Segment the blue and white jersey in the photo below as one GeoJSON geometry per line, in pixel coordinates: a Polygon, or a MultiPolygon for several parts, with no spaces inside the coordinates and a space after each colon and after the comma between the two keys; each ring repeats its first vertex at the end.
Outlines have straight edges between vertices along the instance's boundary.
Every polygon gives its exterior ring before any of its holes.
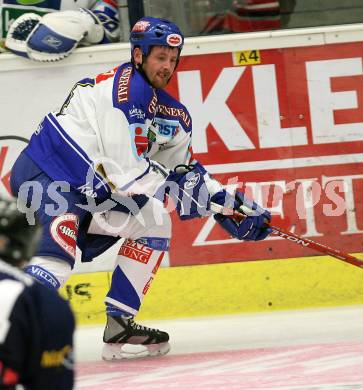
{"type": "Polygon", "coordinates": [[[44,172],[54,180],[68,182],[72,188],[91,196],[103,197],[113,190],[126,194],[144,194],[152,196],[160,185],[164,182],[165,178],[158,170],[154,169],[154,160],[172,170],[176,165],[188,163],[190,158],[190,152],[192,121],[187,109],[179,102],[163,90],[154,89],[131,63],[127,63],[93,78],[84,79],[75,84],[60,110],[49,113],[43,120],[31,138],[25,152],[44,172]]]}

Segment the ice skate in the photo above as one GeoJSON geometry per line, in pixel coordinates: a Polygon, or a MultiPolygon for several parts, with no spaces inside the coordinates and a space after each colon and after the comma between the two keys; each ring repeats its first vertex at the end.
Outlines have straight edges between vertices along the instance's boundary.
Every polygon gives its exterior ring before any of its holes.
{"type": "Polygon", "coordinates": [[[158,356],[167,354],[170,350],[169,339],[169,335],[165,332],[159,330],[146,327],[135,323],[132,316],[126,316],[112,317],[107,314],[107,322],[103,337],[104,345],[102,354],[102,358],[107,361],[112,360],[117,360],[139,358],[151,356],[158,356]]]}

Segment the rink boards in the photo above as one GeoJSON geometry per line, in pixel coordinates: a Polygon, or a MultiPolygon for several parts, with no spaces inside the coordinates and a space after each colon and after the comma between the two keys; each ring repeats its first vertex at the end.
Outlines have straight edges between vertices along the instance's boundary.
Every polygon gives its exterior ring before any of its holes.
{"type": "MultiPolygon", "coordinates": [[[[160,319],[266,311],[363,304],[363,270],[359,268],[326,256],[289,259],[249,262],[240,262],[195,266],[161,268],[146,297],[138,318],[143,319],[160,319]]],[[[78,323],[91,325],[104,323],[104,297],[108,290],[111,272],[96,272],[93,273],[73,275],[61,293],[69,299],[76,314],[78,323]]]]}

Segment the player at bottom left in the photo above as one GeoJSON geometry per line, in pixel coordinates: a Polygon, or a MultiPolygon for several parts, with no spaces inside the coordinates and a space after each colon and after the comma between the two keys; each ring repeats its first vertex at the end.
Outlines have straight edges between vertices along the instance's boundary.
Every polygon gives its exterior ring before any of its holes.
{"type": "Polygon", "coordinates": [[[0,199],[0,389],[17,390],[21,384],[25,390],[66,390],[73,389],[74,383],[73,356],[73,336],[75,325],[74,317],[68,303],[57,292],[46,287],[24,273],[20,268],[26,264],[32,256],[40,238],[41,229],[37,224],[29,225],[25,215],[18,210],[16,200],[0,199]]]}

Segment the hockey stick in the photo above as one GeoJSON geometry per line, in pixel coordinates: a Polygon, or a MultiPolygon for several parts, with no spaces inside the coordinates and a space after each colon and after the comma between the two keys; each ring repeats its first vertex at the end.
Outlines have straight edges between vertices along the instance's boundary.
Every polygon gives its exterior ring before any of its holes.
{"type": "MultiPolygon", "coordinates": [[[[358,267],[363,268],[363,261],[355,257],[336,249],[334,249],[328,246],[314,241],[310,239],[299,236],[294,233],[285,230],[279,227],[266,224],[266,226],[271,228],[273,234],[307,248],[310,248],[343,261],[358,267]]],[[[211,203],[211,210],[216,213],[220,213],[226,215],[232,215],[239,221],[247,217],[248,216],[234,210],[228,209],[220,205],[215,203],[211,203]]]]}

